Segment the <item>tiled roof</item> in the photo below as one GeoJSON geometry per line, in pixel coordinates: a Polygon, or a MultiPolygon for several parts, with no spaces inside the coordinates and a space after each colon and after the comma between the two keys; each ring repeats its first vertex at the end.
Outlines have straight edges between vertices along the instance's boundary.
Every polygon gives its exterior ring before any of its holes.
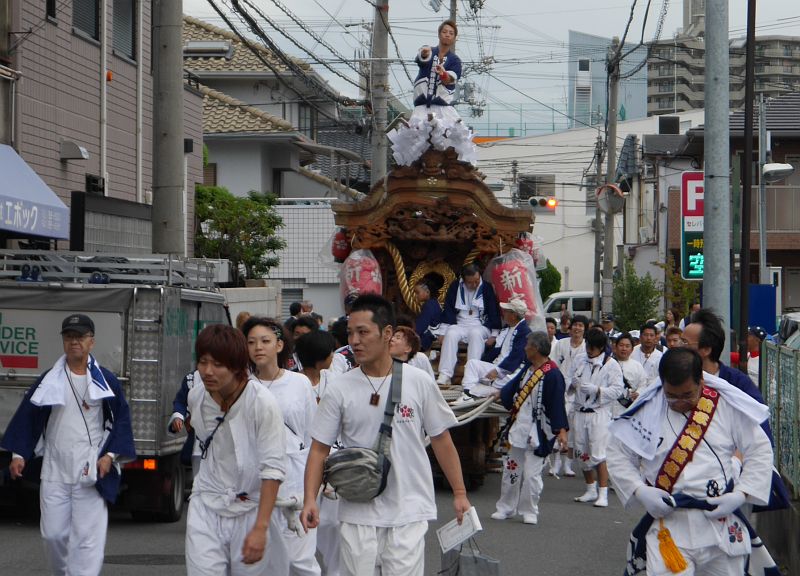
{"type": "MultiPolygon", "coordinates": [[[[261,72],[268,76],[274,74],[261,60],[250,47],[244,44],[236,34],[229,30],[218,27],[188,15],[184,15],[182,36],[184,45],[190,41],[214,41],[227,40],[232,42],[233,52],[231,59],[223,57],[190,57],[184,58],[184,67],[196,74],[206,72],[261,72]]],[[[256,52],[273,66],[278,72],[287,72],[288,69],[273,52],[258,42],[253,42],[256,52]]],[[[295,63],[302,68],[309,69],[308,64],[294,58],[295,63]]]]}
{"type": "Polygon", "coordinates": [[[291,124],[285,120],[248,105],[232,97],[202,85],[198,88],[203,94],[203,108],[204,112],[203,123],[203,131],[205,135],[213,134],[289,132],[294,130],[291,124]]]}
{"type": "MultiPolygon", "coordinates": [[[[766,129],[777,133],[785,131],[800,131],[800,91],[766,99],[766,129]]],[[[744,110],[739,110],[730,115],[730,131],[744,131],[744,110]]],[[[754,132],[758,133],[758,103],[757,98],[753,106],[753,114],[754,132]]]]}

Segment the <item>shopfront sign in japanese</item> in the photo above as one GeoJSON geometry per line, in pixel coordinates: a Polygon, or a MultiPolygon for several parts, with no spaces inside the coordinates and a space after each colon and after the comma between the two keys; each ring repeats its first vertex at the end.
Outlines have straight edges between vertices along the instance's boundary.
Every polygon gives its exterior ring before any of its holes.
{"type": "Polygon", "coordinates": [[[688,171],[682,173],[681,188],[681,274],[684,279],[691,280],[703,280],[704,270],[704,171],[688,171]]]}

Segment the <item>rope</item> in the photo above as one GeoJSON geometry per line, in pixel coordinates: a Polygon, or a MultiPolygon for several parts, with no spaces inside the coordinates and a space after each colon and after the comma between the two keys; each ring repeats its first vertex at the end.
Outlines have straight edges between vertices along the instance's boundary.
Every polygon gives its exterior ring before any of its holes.
{"type": "Polygon", "coordinates": [[[471,250],[465,258],[464,262],[464,266],[468,265],[474,262],[480,254],[480,249],[476,246],[471,250]]]}
{"type": "Polygon", "coordinates": [[[387,240],[385,243],[385,248],[392,258],[401,294],[406,304],[414,314],[418,314],[421,308],[421,305],[413,291],[409,285],[406,275],[404,263],[401,254],[391,241],[387,240]]]}

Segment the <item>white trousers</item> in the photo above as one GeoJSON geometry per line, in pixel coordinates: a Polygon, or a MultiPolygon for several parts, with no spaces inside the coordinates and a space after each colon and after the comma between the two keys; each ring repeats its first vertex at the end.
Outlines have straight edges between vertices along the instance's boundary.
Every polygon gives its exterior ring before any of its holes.
{"type": "Polygon", "coordinates": [[[608,427],[610,423],[610,410],[606,408],[599,408],[597,412],[587,413],[576,410],[574,418],[575,432],[574,439],[575,457],[580,459],[584,471],[591,469],[606,461],[606,454],[609,438],[608,427]]]}
{"type": "Polygon", "coordinates": [[[107,504],[94,487],[43,480],[40,487],[40,506],[41,512],[40,529],[45,545],[45,549],[53,574],[57,576],[96,576],[100,574],[103,562],[108,520],[107,504]]]}
{"type": "Polygon", "coordinates": [[[496,504],[497,511],[510,517],[516,514],[538,514],[538,505],[543,488],[542,472],[545,464],[545,458],[536,456],[531,448],[520,448],[512,446],[507,456],[504,457],[504,463],[500,497],[496,504]]]}
{"type": "Polygon", "coordinates": [[[221,575],[240,576],[264,576],[278,574],[288,574],[288,566],[280,570],[271,569],[268,560],[282,544],[280,537],[274,529],[271,521],[264,558],[255,564],[243,564],[242,550],[245,539],[257,519],[257,508],[239,516],[231,517],[221,516],[207,507],[198,495],[190,499],[188,512],[185,545],[186,568],[188,576],[217,576],[221,575]]]}
{"type": "Polygon", "coordinates": [[[388,528],[353,524],[341,522],[341,574],[348,576],[424,576],[424,554],[425,536],[428,526],[427,521],[417,521],[403,526],[388,528]]]}
{"type": "Polygon", "coordinates": [[[289,529],[287,521],[282,511],[276,508],[272,513],[271,523],[277,525],[277,531],[282,542],[282,546],[276,546],[270,550],[272,556],[271,561],[275,561],[278,566],[289,566],[288,576],[320,576],[321,570],[315,556],[317,545],[317,529],[310,530],[302,536],[298,536],[294,531],[289,529]],[[275,558],[279,555],[285,558],[275,558]]]}
{"type": "Polygon", "coordinates": [[[468,360],[475,359],[479,360],[485,347],[485,343],[491,332],[483,325],[468,326],[456,325],[449,325],[441,347],[441,354],[439,364],[439,374],[450,378],[453,376],[455,367],[457,362],[458,346],[461,341],[466,342],[468,346],[467,354],[468,360]]]}
{"type": "Polygon", "coordinates": [[[741,576],[744,572],[744,568],[746,556],[730,556],[716,546],[689,550],[681,548],[680,550],[688,565],[686,569],[678,573],[671,572],[665,565],[659,550],[659,543],[657,535],[658,522],[655,521],[655,530],[651,528],[646,536],[647,556],[647,576],[741,576]]]}
{"type": "Polygon", "coordinates": [[[317,547],[320,557],[321,568],[323,576],[339,576],[340,572],[340,524],[338,520],[339,499],[333,500],[319,496],[320,523],[317,529],[317,547]]]}

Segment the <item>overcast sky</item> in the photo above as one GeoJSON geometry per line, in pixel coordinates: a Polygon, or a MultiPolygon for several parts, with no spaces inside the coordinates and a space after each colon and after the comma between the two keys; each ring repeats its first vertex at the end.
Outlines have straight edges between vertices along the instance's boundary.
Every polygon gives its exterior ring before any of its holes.
{"type": "MultiPolygon", "coordinates": [[[[469,120],[481,132],[481,125],[503,121],[518,122],[538,128],[554,123],[563,125],[567,120],[543,105],[566,111],[567,98],[568,32],[572,30],[607,37],[622,36],[631,11],[631,4],[613,0],[565,0],[561,2],[544,2],[540,0],[483,0],[483,8],[475,15],[469,8],[470,0],[459,0],[459,32],[457,52],[467,66],[493,58],[489,74],[467,73],[465,77],[476,85],[487,105],[481,117],[469,120]]],[[[256,7],[318,58],[354,81],[356,73],[342,63],[339,57],[354,58],[369,40],[364,24],[372,23],[374,12],[371,0],[278,0],[241,0],[241,4],[256,15],[251,5],[256,7]],[[338,57],[305,32],[278,5],[284,6],[337,52],[338,57]]],[[[396,0],[390,2],[389,19],[394,39],[412,77],[417,73],[413,60],[419,45],[436,42],[436,26],[449,15],[449,0],[443,0],[440,12],[435,14],[427,0],[396,0]]],[[[800,36],[800,3],[795,0],[758,0],[757,34],[800,36]]],[[[670,39],[682,25],[683,1],[652,0],[643,37],[647,41],[653,38],[662,8],[667,3],[667,12],[660,38],[670,39]]],[[[330,84],[345,95],[357,96],[357,88],[326,69],[269,26],[265,19],[259,18],[261,25],[287,53],[307,59],[330,84]]],[[[745,36],[747,0],[729,2],[730,37],[745,36]]],[[[226,28],[207,0],[183,0],[184,12],[226,28]]],[[[410,105],[410,84],[398,59],[390,68],[393,91],[410,105]]],[[[638,0],[625,45],[632,46],[640,41],[647,0],[638,0]]],[[[389,54],[395,59],[398,55],[390,39],[389,54]]],[[[224,10],[231,0],[216,0],[224,10]]],[[[469,116],[469,108],[461,108],[462,115],[469,116]]]]}

